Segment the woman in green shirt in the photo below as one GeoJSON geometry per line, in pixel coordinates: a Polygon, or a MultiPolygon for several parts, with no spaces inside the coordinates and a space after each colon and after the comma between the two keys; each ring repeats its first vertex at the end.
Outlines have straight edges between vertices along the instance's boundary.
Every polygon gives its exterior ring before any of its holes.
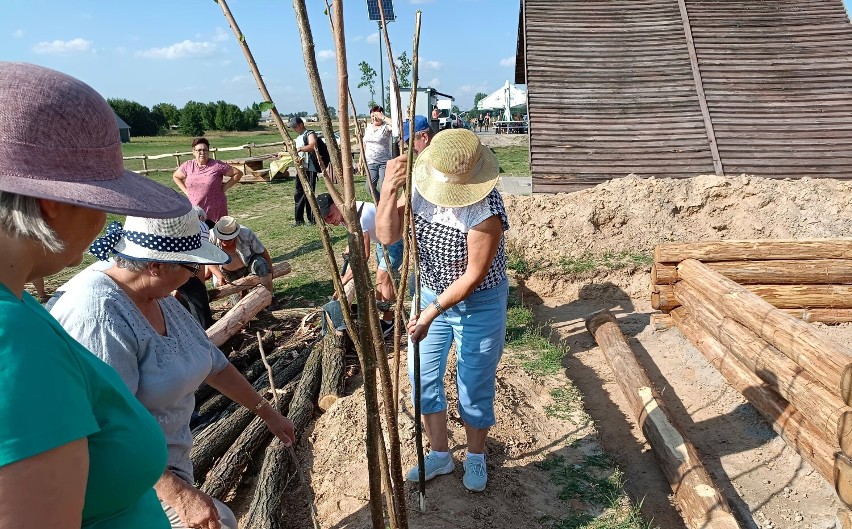
{"type": "Polygon", "coordinates": [[[190,203],[174,191],[124,169],[118,132],[112,108],[91,87],[59,72],[27,64],[0,62],[0,249],[0,383],[0,526],[21,529],[58,529],[83,528],[148,529],[169,528],[169,524],[152,488],[166,465],[166,445],[158,424],[127,388],[117,373],[71,338],[24,288],[25,283],[81,263],[83,253],[104,227],[107,212],[162,218],[176,217],[189,211],[190,203]]]}

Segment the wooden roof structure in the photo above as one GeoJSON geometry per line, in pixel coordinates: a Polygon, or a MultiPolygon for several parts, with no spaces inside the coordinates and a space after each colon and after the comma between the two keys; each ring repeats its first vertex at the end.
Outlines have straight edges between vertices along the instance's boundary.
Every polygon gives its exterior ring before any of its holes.
{"type": "Polygon", "coordinates": [[[527,83],[533,192],[570,192],[633,173],[640,176],[689,177],[701,174],[747,174],[776,178],[819,177],[852,178],[852,25],[840,0],[521,0],[515,83],[527,83]]]}

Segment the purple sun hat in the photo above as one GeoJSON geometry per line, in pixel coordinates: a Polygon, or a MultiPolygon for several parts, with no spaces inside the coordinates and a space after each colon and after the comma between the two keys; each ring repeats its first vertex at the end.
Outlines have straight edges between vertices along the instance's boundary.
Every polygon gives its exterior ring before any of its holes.
{"type": "Polygon", "coordinates": [[[192,206],[186,198],[169,188],[123,167],[121,144],[114,114],[110,106],[94,89],[77,79],[53,70],[31,64],[0,62],[0,191],[57,201],[124,215],[166,218],[178,217],[188,212],[192,206]]]}

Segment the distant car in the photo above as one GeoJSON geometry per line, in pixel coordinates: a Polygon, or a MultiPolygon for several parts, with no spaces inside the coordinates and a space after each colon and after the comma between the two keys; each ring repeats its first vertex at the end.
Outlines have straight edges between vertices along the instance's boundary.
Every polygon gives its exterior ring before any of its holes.
{"type": "Polygon", "coordinates": [[[439,122],[439,126],[441,130],[449,128],[465,128],[464,122],[458,115],[454,113],[450,113],[448,117],[444,118],[440,118],[439,122]]]}

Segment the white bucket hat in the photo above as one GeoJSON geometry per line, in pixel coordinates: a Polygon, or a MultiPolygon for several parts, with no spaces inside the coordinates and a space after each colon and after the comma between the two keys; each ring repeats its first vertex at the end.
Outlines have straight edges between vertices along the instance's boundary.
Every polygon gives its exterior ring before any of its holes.
{"type": "Polygon", "coordinates": [[[106,260],[114,255],[133,260],[176,263],[222,264],[230,262],[230,257],[223,251],[200,236],[198,216],[193,210],[180,217],[165,219],[158,219],[138,217],[127,217],[124,227],[118,222],[111,223],[105,235],[95,240],[89,251],[101,260],[106,260]]]}
{"type": "Polygon", "coordinates": [[[228,216],[222,216],[213,228],[214,236],[219,240],[228,241],[235,239],[240,234],[240,225],[234,217],[228,216]]]}

